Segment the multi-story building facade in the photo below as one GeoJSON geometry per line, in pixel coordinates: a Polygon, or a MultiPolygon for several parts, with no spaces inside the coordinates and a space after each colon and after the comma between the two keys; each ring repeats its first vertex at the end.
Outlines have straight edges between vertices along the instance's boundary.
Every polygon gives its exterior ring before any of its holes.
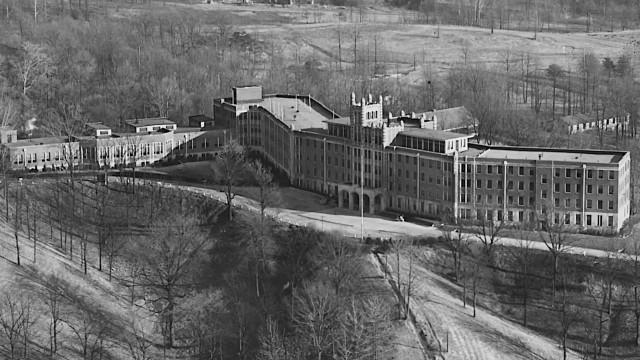
{"type": "Polygon", "coordinates": [[[70,137],[50,137],[16,140],[16,131],[8,128],[0,129],[0,144],[6,148],[11,169],[33,171],[60,170],[70,166],[86,168],[112,168],[126,166],[145,166],[174,159],[198,160],[213,159],[230,138],[231,134],[229,130],[212,127],[208,129],[196,128],[178,128],[176,124],[164,118],[142,119],[129,121],[137,126],[143,126],[147,128],[143,132],[140,127],[130,126],[128,132],[114,132],[111,128],[99,123],[88,123],[84,135],[70,137]]]}
{"type": "Polygon", "coordinates": [[[469,143],[471,135],[439,130],[437,112],[416,113],[383,116],[382,99],[364,98],[359,101],[352,95],[349,117],[341,117],[309,96],[283,95],[263,95],[260,87],[236,88],[232,98],[214,100],[214,118],[229,124],[239,142],[262,153],[289,176],[291,182],[296,186],[335,197],[340,207],[360,209],[368,213],[387,210],[433,218],[501,221],[506,223],[536,225],[542,217],[571,228],[618,231],[630,215],[630,157],[629,152],[485,146],[469,143]]]}
{"type": "Polygon", "coordinates": [[[440,130],[457,128],[470,133],[476,122],[467,120],[464,109],[393,115],[384,113],[381,99],[351,97],[349,117],[342,117],[311,97],[286,94],[264,95],[260,86],[234,88],[232,97],[214,100],[214,120],[193,121],[206,127],[180,128],[166,118],[127,121],[129,131],[121,133],[99,123],[88,124],[86,134],[75,137],[53,137],[17,140],[15,130],[0,128],[0,143],[8,152],[11,168],[17,170],[56,170],[74,166],[93,168],[128,166],[144,166],[172,159],[202,160],[215,158],[224,145],[234,138],[244,146],[260,152],[286,175],[294,186],[325,194],[337,200],[338,206],[372,213],[387,210],[424,217],[452,220],[497,221],[512,224],[538,225],[540,218],[571,228],[619,231],[629,216],[631,207],[630,156],[629,152],[488,146],[469,143],[473,135],[440,130]],[[441,123],[438,114],[448,114],[446,124],[441,123]]]}

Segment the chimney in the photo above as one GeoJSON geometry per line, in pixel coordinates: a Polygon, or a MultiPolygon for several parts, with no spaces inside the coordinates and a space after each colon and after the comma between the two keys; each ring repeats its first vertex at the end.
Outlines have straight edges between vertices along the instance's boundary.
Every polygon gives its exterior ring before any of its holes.
{"type": "Polygon", "coordinates": [[[404,117],[405,115],[405,113],[403,109],[401,112],[401,116],[404,117]]]}
{"type": "Polygon", "coordinates": [[[381,94],[379,97],[379,104],[382,104],[383,102],[383,98],[381,94]]]}
{"type": "Polygon", "coordinates": [[[416,116],[415,112],[412,112],[411,114],[411,118],[414,119],[416,116]]]}

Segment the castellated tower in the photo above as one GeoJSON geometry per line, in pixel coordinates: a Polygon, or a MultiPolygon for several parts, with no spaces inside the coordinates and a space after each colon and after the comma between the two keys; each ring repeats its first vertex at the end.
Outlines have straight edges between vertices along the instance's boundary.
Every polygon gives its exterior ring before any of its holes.
{"type": "Polygon", "coordinates": [[[374,102],[371,94],[369,94],[368,99],[362,98],[360,102],[356,102],[355,94],[351,93],[350,115],[351,125],[358,127],[381,127],[383,123],[383,117],[382,96],[380,96],[377,102],[374,102]]]}

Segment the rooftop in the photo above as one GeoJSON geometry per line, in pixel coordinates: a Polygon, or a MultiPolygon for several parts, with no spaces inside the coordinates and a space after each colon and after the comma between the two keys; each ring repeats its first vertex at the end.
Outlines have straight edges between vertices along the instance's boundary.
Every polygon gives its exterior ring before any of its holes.
{"type": "Polygon", "coordinates": [[[108,130],[111,128],[101,123],[87,123],[87,127],[98,130],[108,130]]]}
{"type": "Polygon", "coordinates": [[[515,160],[534,161],[578,162],[583,163],[612,164],[617,163],[625,154],[625,152],[619,151],[606,151],[588,150],[566,149],[534,148],[502,147],[490,147],[477,156],[480,158],[505,159],[515,160]]]}
{"type": "Polygon", "coordinates": [[[21,139],[14,142],[4,144],[8,147],[19,147],[30,146],[47,145],[67,143],[69,139],[65,136],[55,136],[51,137],[47,137],[27,139],[21,139]]]}
{"type": "Polygon", "coordinates": [[[338,117],[340,118],[329,119],[325,121],[328,123],[329,123],[341,125],[350,125],[350,118],[348,117],[338,117]]]}
{"type": "Polygon", "coordinates": [[[465,138],[471,137],[468,135],[439,130],[434,130],[418,128],[413,128],[406,130],[400,132],[399,135],[403,135],[411,137],[443,141],[452,139],[465,138]]]}
{"type": "Polygon", "coordinates": [[[159,117],[157,118],[153,118],[133,119],[125,120],[125,123],[132,126],[137,127],[141,127],[157,125],[173,125],[176,123],[165,118],[163,117],[159,117]]]}
{"type": "Polygon", "coordinates": [[[313,128],[327,128],[326,120],[331,120],[308,105],[302,100],[297,98],[281,97],[266,97],[259,105],[270,112],[288,126],[297,130],[313,128]]]}
{"type": "Polygon", "coordinates": [[[561,118],[562,121],[568,125],[575,125],[585,123],[594,122],[597,120],[606,119],[610,119],[616,115],[613,110],[607,109],[604,116],[600,113],[596,112],[576,114],[568,115],[561,118]]]}
{"type": "Polygon", "coordinates": [[[457,107],[438,110],[425,112],[425,116],[429,119],[431,119],[435,112],[437,119],[437,130],[452,130],[461,128],[465,128],[473,124],[475,120],[470,112],[463,106],[457,107]]]}

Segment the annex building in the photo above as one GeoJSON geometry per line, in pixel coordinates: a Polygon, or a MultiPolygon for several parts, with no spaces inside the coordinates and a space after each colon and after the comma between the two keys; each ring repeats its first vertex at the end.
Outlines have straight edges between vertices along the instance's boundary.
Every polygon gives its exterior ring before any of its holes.
{"type": "Polygon", "coordinates": [[[542,216],[569,228],[619,231],[630,215],[630,153],[621,151],[609,151],[488,146],[470,143],[473,134],[453,132],[449,130],[465,132],[475,127],[474,123],[450,115],[444,127],[436,111],[395,115],[383,112],[382,99],[351,97],[349,117],[342,117],[311,97],[287,94],[264,95],[260,86],[234,87],[232,97],[214,100],[214,120],[229,124],[230,129],[241,144],[261,153],[286,174],[295,186],[335,197],[339,206],[371,213],[387,210],[431,218],[503,221],[512,224],[536,224],[542,216]]]}

